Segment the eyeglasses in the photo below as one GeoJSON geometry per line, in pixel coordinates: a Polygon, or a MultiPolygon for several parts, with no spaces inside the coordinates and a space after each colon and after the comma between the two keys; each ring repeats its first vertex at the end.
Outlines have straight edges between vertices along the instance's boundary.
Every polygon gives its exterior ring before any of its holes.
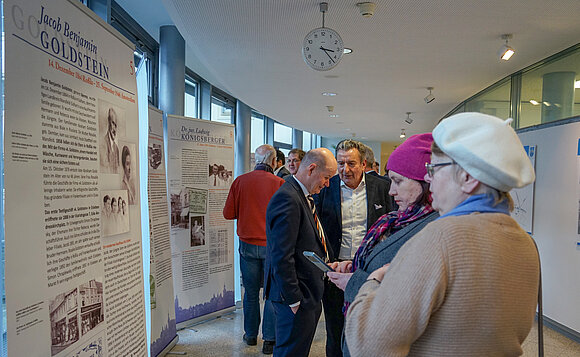
{"type": "Polygon", "coordinates": [[[436,167],[440,167],[444,166],[453,165],[457,163],[453,161],[451,162],[439,163],[435,164],[429,163],[425,163],[425,167],[427,171],[427,174],[431,177],[433,177],[435,170],[436,167]]]}

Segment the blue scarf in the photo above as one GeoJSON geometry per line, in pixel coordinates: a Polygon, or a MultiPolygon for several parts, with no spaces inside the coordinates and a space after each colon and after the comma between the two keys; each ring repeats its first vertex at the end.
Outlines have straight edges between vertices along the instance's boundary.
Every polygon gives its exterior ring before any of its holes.
{"type": "Polygon", "coordinates": [[[503,213],[509,215],[508,201],[504,200],[494,205],[494,196],[487,194],[478,194],[470,197],[445,214],[436,219],[439,219],[450,216],[458,216],[467,215],[475,212],[484,213],[503,213]]]}
{"type": "Polygon", "coordinates": [[[274,172],[274,171],[271,166],[264,163],[259,163],[255,166],[254,170],[261,170],[269,172],[273,174],[274,172]]]}

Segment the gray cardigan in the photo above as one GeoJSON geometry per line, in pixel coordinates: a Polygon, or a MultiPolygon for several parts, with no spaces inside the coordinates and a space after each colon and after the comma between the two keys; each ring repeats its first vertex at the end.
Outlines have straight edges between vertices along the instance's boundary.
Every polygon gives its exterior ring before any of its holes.
{"type": "Polygon", "coordinates": [[[364,266],[356,270],[349,280],[344,292],[344,300],[350,303],[354,300],[361,286],[367,279],[370,273],[388,263],[390,263],[404,243],[406,242],[425,227],[429,223],[439,217],[438,212],[434,212],[421,219],[416,221],[403,228],[377,244],[373,249],[371,253],[366,260],[364,266]]]}

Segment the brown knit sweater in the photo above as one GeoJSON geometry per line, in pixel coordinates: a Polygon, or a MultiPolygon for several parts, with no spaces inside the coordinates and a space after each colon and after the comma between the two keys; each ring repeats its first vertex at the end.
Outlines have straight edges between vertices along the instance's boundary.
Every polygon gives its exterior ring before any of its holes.
{"type": "Polygon", "coordinates": [[[376,280],[365,283],[348,311],[345,329],[347,343],[352,356],[518,356],[523,353],[521,346],[532,326],[536,307],[539,279],[539,264],[537,252],[531,239],[512,218],[504,214],[487,213],[444,218],[431,223],[400,249],[380,285],[376,280]]]}

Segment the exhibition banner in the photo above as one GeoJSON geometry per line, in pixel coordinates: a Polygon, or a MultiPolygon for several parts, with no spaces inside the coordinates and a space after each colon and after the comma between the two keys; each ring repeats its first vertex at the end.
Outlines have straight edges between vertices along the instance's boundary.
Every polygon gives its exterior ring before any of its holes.
{"type": "MultiPolygon", "coordinates": [[[[533,218],[534,200],[535,182],[522,188],[517,189],[513,189],[510,193],[514,203],[514,208],[511,214],[512,216],[528,234],[533,234],[533,218]]],[[[536,151],[536,145],[524,145],[524,149],[535,171],[536,151]]]]}
{"type": "Polygon", "coordinates": [[[234,263],[233,221],[224,220],[222,211],[233,179],[234,153],[234,125],[168,115],[167,120],[168,142],[168,176],[171,213],[171,241],[173,276],[175,295],[175,310],[178,327],[183,327],[203,316],[234,307],[234,263]]]}
{"type": "Polygon", "coordinates": [[[55,0],[47,2],[28,0],[5,0],[5,174],[6,304],[8,356],[147,356],[142,263],[138,136],[138,114],[132,45],[78,1],[55,0]]]}
{"type": "Polygon", "coordinates": [[[158,356],[172,341],[177,339],[172,271],[172,258],[171,253],[169,211],[166,180],[165,149],[163,134],[163,113],[155,108],[150,106],[148,111],[149,123],[148,152],[148,192],[150,236],[150,274],[149,278],[150,292],[151,324],[151,357],[158,356]]]}

